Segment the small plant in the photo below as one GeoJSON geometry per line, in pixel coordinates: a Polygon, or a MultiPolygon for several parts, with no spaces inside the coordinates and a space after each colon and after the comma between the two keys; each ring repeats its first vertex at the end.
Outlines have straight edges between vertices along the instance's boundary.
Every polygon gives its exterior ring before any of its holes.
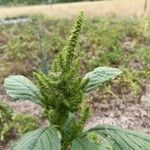
{"type": "Polygon", "coordinates": [[[14,126],[21,137],[26,133],[34,130],[38,128],[39,127],[39,123],[38,123],[37,119],[34,118],[30,116],[23,114],[17,114],[13,116],[13,122],[14,126]]]}
{"type": "Polygon", "coordinates": [[[12,118],[12,112],[13,112],[11,108],[5,104],[4,104],[0,102],[0,142],[6,142],[6,141],[9,136],[10,131],[12,128],[11,124],[12,118]]]}
{"type": "Polygon", "coordinates": [[[16,131],[19,137],[21,137],[26,133],[30,131],[32,131],[38,128],[39,127],[39,123],[38,123],[37,119],[34,118],[30,116],[23,114],[16,114],[9,106],[5,104],[0,102],[0,143],[4,143],[8,142],[12,135],[14,139],[15,139],[17,135],[13,132],[16,131]]]}
{"type": "Polygon", "coordinates": [[[78,42],[79,36],[83,22],[84,16],[82,12],[79,16],[66,46],[58,55],[54,60],[52,64],[51,69],[47,75],[41,72],[35,73],[34,74],[36,85],[31,81],[27,78],[21,75],[10,76],[5,79],[4,85],[9,96],[10,96],[16,100],[28,100],[40,105],[44,108],[44,113],[49,122],[49,126],[47,127],[35,130],[26,134],[12,146],[12,150],[81,150],[128,150],[139,150],[137,149],[149,150],[150,144],[150,136],[145,134],[139,133],[132,131],[125,130],[109,125],[101,125],[85,131],[84,127],[90,115],[90,109],[85,99],[85,95],[89,92],[101,85],[108,80],[113,79],[118,75],[123,72],[119,69],[107,67],[99,67],[88,73],[83,77],[80,74],[80,62],[79,51],[75,48],[78,42]]]}

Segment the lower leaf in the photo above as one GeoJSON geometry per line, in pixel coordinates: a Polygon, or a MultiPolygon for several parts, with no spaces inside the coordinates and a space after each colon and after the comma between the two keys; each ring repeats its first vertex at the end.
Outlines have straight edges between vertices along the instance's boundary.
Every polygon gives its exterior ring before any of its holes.
{"type": "Polygon", "coordinates": [[[72,149],[70,150],[113,150],[112,146],[111,145],[108,140],[104,139],[102,140],[98,143],[97,143],[86,138],[78,138],[74,140],[72,144],[72,149]]]}
{"type": "Polygon", "coordinates": [[[102,126],[98,126],[89,130],[89,131],[85,133],[88,134],[91,132],[94,132],[109,140],[110,141],[113,148],[113,150],[150,150],[150,135],[144,134],[139,132],[131,131],[123,129],[109,125],[100,125],[102,126]]]}
{"type": "Polygon", "coordinates": [[[57,133],[54,129],[50,128],[42,128],[44,129],[39,129],[28,133],[23,136],[23,138],[22,138],[16,143],[12,146],[12,150],[61,150],[60,140],[57,135],[57,133]]]}

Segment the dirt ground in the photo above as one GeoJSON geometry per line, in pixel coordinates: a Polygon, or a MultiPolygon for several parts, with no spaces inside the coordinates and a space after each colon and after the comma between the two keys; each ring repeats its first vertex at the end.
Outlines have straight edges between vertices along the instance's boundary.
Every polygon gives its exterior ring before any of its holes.
{"type": "MultiPolygon", "coordinates": [[[[99,124],[107,124],[116,125],[124,128],[138,130],[136,131],[141,131],[150,134],[150,83],[145,84],[145,91],[141,97],[140,103],[136,104],[131,104],[133,103],[127,104],[125,105],[120,102],[117,100],[113,99],[108,102],[99,102],[98,98],[95,94],[89,96],[93,112],[93,114],[89,120],[89,121],[86,126],[86,129],[92,127],[93,127],[99,124]]],[[[17,112],[23,112],[34,116],[37,117],[41,116],[42,111],[40,107],[28,101],[20,102],[14,102],[9,99],[5,94],[3,88],[1,88],[0,93],[0,99],[7,103],[8,104],[17,112]]],[[[9,144],[1,146],[0,150],[9,150],[9,144]]]]}
{"type": "Polygon", "coordinates": [[[145,93],[143,94],[141,98],[140,103],[136,104],[130,104],[124,105],[119,102],[120,101],[114,100],[116,99],[110,101],[110,103],[105,102],[100,104],[101,103],[96,102],[93,104],[94,112],[93,116],[92,116],[87,125],[87,127],[91,127],[95,126],[99,124],[108,124],[117,125],[124,128],[131,129],[144,132],[150,134],[150,84],[146,84],[148,85],[145,85],[145,93]]]}

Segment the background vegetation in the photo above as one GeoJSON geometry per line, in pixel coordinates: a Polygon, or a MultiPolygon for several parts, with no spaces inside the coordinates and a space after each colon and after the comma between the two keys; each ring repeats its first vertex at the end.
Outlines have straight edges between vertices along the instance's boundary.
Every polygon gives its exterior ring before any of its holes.
{"type": "MultiPolygon", "coordinates": [[[[136,101],[138,101],[143,91],[143,86],[145,82],[149,80],[150,74],[150,66],[149,62],[150,58],[150,24],[149,20],[143,19],[142,20],[136,19],[107,19],[102,18],[86,21],[84,29],[80,43],[81,47],[80,47],[83,59],[82,60],[82,73],[90,71],[94,68],[100,66],[110,66],[119,68],[123,69],[125,73],[120,79],[116,80],[112,87],[107,87],[104,91],[108,97],[111,96],[116,97],[122,101],[126,101],[125,99],[136,101]],[[127,98],[131,93],[133,95],[129,98],[127,98]]],[[[0,54],[1,68],[1,72],[0,77],[1,81],[9,74],[22,74],[26,76],[31,76],[32,72],[36,70],[41,70],[45,72],[50,68],[49,64],[52,60],[55,54],[59,52],[65,44],[65,40],[68,35],[68,31],[70,26],[72,22],[64,19],[59,20],[55,19],[50,19],[46,17],[32,17],[28,23],[17,25],[0,26],[0,41],[1,45],[0,50],[0,54]]]]}
{"type": "Polygon", "coordinates": [[[23,114],[18,114],[13,111],[8,105],[1,102],[1,99],[0,101],[0,125],[1,123],[0,130],[0,145],[7,143],[11,141],[12,141],[18,137],[20,137],[24,134],[30,131],[37,129],[39,127],[39,123],[38,120],[32,117],[22,113],[23,114]]]}
{"type": "Polygon", "coordinates": [[[28,5],[39,4],[43,3],[47,3],[50,1],[46,0],[0,0],[0,5],[15,5],[19,4],[28,5]]]}
{"type": "Polygon", "coordinates": [[[29,5],[42,4],[46,4],[57,3],[72,2],[86,1],[88,0],[0,0],[0,5],[20,5],[18,4],[25,5],[29,5]]]}

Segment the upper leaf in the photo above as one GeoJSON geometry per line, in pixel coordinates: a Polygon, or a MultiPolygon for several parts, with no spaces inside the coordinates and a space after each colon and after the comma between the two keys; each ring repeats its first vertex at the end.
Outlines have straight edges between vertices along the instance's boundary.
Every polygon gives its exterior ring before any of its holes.
{"type": "Polygon", "coordinates": [[[8,95],[16,100],[29,100],[35,103],[40,104],[41,104],[40,97],[40,93],[37,87],[36,88],[36,84],[35,86],[32,81],[31,81],[27,78],[21,75],[12,75],[5,79],[4,84],[4,86],[8,95]]]}
{"type": "Polygon", "coordinates": [[[101,125],[89,130],[87,133],[88,134],[90,132],[95,132],[99,134],[105,138],[109,139],[114,150],[149,150],[150,148],[150,135],[144,134],[139,132],[131,131],[123,129],[109,125],[101,125]]]}
{"type": "Polygon", "coordinates": [[[71,113],[69,113],[68,119],[66,121],[64,125],[64,127],[63,131],[65,135],[70,134],[71,134],[72,129],[74,126],[76,122],[75,121],[75,114],[71,113]]]}
{"type": "Polygon", "coordinates": [[[59,139],[55,130],[51,128],[42,128],[44,129],[39,129],[28,133],[23,136],[23,138],[22,138],[16,143],[12,146],[12,150],[61,150],[60,139],[59,139]]]}
{"type": "Polygon", "coordinates": [[[86,92],[90,92],[89,91],[96,88],[101,85],[105,82],[111,79],[113,79],[118,75],[122,73],[122,71],[120,69],[108,67],[99,67],[95,69],[94,70],[94,71],[87,73],[84,77],[84,79],[89,79],[89,83],[88,83],[86,88],[86,92]]]}

